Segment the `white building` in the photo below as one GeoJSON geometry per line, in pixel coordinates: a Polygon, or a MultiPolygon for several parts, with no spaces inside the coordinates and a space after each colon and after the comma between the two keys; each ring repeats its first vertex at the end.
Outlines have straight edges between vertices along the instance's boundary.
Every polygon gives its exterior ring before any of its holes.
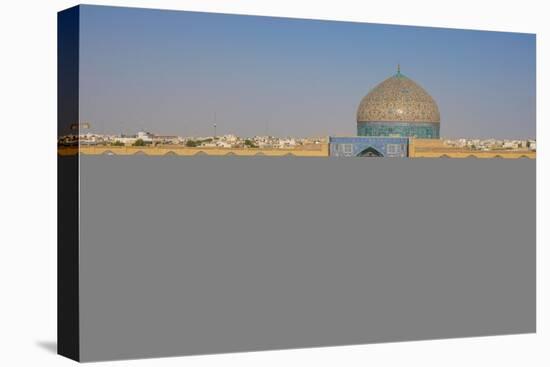
{"type": "Polygon", "coordinates": [[[153,139],[153,134],[147,132],[140,131],[137,135],[137,139],[140,139],[147,143],[152,143],[153,139]]]}

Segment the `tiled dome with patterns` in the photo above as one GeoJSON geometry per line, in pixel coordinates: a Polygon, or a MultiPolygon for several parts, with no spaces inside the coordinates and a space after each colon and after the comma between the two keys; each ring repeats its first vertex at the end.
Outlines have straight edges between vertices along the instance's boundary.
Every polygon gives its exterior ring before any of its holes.
{"type": "Polygon", "coordinates": [[[429,93],[413,80],[402,74],[399,66],[396,74],[380,83],[365,96],[361,101],[357,111],[358,135],[367,136],[414,136],[424,138],[439,138],[440,113],[436,103],[429,93]]]}

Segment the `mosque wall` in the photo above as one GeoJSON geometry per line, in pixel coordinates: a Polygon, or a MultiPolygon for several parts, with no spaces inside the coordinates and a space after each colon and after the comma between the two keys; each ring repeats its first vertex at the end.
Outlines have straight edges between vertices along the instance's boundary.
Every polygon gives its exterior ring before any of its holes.
{"type": "Polygon", "coordinates": [[[390,137],[329,137],[330,151],[330,155],[337,157],[374,157],[378,156],[383,157],[398,157],[403,158],[408,156],[408,138],[390,137]]]}
{"type": "Polygon", "coordinates": [[[419,139],[411,138],[409,141],[409,157],[414,158],[489,158],[518,159],[525,158],[532,159],[536,159],[536,151],[528,150],[507,150],[503,149],[483,151],[466,148],[461,148],[446,146],[442,140],[438,139],[419,139]]]}
{"type": "Polygon", "coordinates": [[[309,157],[328,157],[328,143],[292,148],[232,148],[202,147],[192,148],[181,146],[146,146],[142,147],[132,146],[109,146],[105,145],[72,147],[62,147],[58,149],[58,154],[64,156],[80,154],[85,155],[124,155],[171,156],[193,156],[197,155],[220,156],[286,156],[309,157]]]}

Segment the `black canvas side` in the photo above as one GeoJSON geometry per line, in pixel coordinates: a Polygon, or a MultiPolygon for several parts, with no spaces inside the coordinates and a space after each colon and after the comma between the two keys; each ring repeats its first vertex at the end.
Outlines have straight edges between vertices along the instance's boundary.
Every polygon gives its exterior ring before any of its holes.
{"type": "Polygon", "coordinates": [[[77,361],[80,359],[79,346],[79,160],[78,156],[79,108],[79,6],[58,13],[58,167],[58,199],[57,203],[58,207],[57,290],[57,350],[59,354],[77,361]]]}

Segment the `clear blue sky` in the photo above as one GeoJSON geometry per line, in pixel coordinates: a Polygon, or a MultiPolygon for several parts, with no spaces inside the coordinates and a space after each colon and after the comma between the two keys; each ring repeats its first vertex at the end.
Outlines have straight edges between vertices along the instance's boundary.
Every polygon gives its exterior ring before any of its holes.
{"type": "Polygon", "coordinates": [[[81,10],[81,73],[80,108],[81,120],[91,122],[93,131],[103,133],[133,133],[142,130],[163,134],[194,135],[211,135],[215,118],[219,134],[232,133],[247,136],[269,133],[273,135],[356,135],[356,110],[362,97],[381,81],[395,73],[397,63],[401,63],[401,71],[424,87],[437,101],[441,114],[441,135],[445,137],[475,137],[522,138],[535,136],[536,64],[535,35],[339,22],[108,7],[83,6],[81,10]]]}

